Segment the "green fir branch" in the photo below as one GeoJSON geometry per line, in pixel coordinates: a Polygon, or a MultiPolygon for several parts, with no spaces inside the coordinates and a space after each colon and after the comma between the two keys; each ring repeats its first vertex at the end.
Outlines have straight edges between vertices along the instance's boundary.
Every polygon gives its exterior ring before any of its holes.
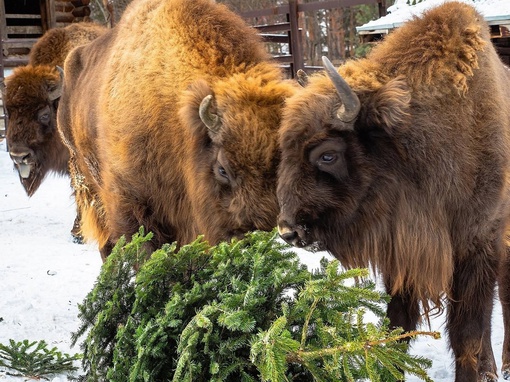
{"type": "Polygon", "coordinates": [[[44,340],[36,341],[23,340],[18,342],[10,338],[9,345],[0,344],[0,366],[7,368],[10,375],[37,379],[44,379],[49,380],[49,377],[60,374],[67,374],[71,379],[71,374],[77,371],[78,367],[74,365],[74,362],[81,359],[81,355],[71,355],[61,352],[55,347],[50,349],[44,340]]]}

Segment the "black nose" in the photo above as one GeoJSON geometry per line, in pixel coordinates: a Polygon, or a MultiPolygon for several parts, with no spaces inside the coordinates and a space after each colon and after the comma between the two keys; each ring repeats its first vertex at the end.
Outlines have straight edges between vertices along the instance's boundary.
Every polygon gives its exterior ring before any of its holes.
{"type": "Polygon", "coordinates": [[[10,154],[12,161],[16,164],[21,164],[26,163],[30,160],[31,156],[31,152],[12,152],[11,150],[10,154]]]}
{"type": "Polygon", "coordinates": [[[300,247],[304,241],[304,231],[297,225],[288,222],[288,220],[280,219],[278,223],[278,230],[280,237],[290,245],[300,247]]]}
{"type": "Polygon", "coordinates": [[[291,230],[284,232],[280,232],[280,237],[289,244],[294,245],[295,245],[299,235],[298,235],[297,231],[293,230],[291,230]]]}

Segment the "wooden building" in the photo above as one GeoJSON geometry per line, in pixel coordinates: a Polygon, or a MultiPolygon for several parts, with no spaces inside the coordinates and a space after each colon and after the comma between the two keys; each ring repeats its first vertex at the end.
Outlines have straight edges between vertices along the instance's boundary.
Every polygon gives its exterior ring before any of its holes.
{"type": "MultiPolygon", "coordinates": [[[[7,69],[27,64],[30,50],[36,41],[49,29],[66,26],[71,23],[89,20],[91,11],[89,7],[90,0],[0,0],[0,85],[3,91],[3,81],[7,69]]],[[[5,132],[6,115],[3,105],[2,97],[0,97],[2,104],[0,108],[0,140],[5,132]]]]}
{"type": "Polygon", "coordinates": [[[65,26],[71,23],[86,20],[90,17],[89,0],[0,0],[0,29],[2,48],[2,62],[5,67],[12,67],[27,63],[28,58],[28,54],[32,46],[43,33],[52,28],[65,26]]]}
{"type": "MultiPolygon", "coordinates": [[[[376,42],[383,38],[384,36],[400,26],[414,15],[418,15],[430,6],[438,3],[437,1],[429,0],[422,0],[422,2],[412,6],[406,6],[407,0],[396,0],[394,6],[388,8],[388,14],[376,20],[371,21],[366,24],[356,28],[361,40],[366,43],[376,42]]],[[[482,14],[490,27],[491,39],[502,60],[505,64],[510,66],[510,0],[495,0],[491,2],[484,2],[480,0],[474,0],[473,4],[482,14]]]]}

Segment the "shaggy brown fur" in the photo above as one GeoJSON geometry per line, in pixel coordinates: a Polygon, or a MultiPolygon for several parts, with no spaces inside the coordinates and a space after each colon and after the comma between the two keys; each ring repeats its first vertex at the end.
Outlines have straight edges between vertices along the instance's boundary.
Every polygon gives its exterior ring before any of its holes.
{"type": "MultiPolygon", "coordinates": [[[[335,117],[340,105],[338,94],[330,79],[323,75],[311,76],[308,86],[290,99],[284,112],[280,141],[283,156],[279,172],[278,196],[281,208],[279,227],[282,237],[294,245],[303,246],[314,244],[331,252],[347,267],[372,267],[381,272],[392,299],[388,307],[388,314],[392,324],[410,331],[416,327],[420,316],[420,304],[428,315],[432,306],[441,306],[443,297],[447,301],[450,343],[456,359],[456,382],[496,381],[496,369],[490,342],[490,320],[498,268],[505,257],[505,239],[510,203],[510,77],[491,44],[487,26],[471,6],[452,2],[429,11],[423,17],[412,20],[391,34],[364,59],[346,62],[338,71],[361,100],[361,110],[355,122],[345,123],[335,117]]],[[[501,279],[502,299],[506,316],[510,317],[510,295],[507,275],[501,279]]],[[[508,373],[510,349],[507,339],[504,352],[504,368],[508,373]]]]}
{"type": "MultiPolygon", "coordinates": [[[[5,101],[9,117],[6,135],[11,157],[19,174],[20,181],[29,197],[33,195],[49,172],[54,172],[61,175],[68,174],[68,166],[69,152],[61,140],[56,125],[56,111],[59,99],[58,90],[61,81],[60,74],[56,66],[63,66],[67,54],[75,47],[89,42],[103,33],[106,29],[95,24],[87,23],[78,23],[64,28],[52,29],[40,38],[31,50],[29,65],[16,68],[11,76],[5,78],[6,86],[5,101]]],[[[72,233],[78,239],[79,232],[75,222],[72,233]]]]}
{"type": "Polygon", "coordinates": [[[279,68],[270,62],[257,33],[224,6],[209,0],[140,0],[132,3],[117,26],[110,32],[89,45],[75,50],[66,61],[63,96],[58,115],[59,126],[73,157],[77,198],[82,214],[83,235],[86,239],[97,240],[103,257],[108,255],[112,245],[123,235],[131,236],[142,226],[154,233],[151,250],[167,242],[188,243],[202,233],[211,244],[256,229],[268,230],[275,226],[278,209],[275,190],[278,155],[278,127],[284,100],[293,93],[294,84],[284,81],[279,68]],[[199,106],[204,98],[213,95],[211,112],[220,118],[221,126],[215,130],[207,128],[199,115],[199,106]]]}

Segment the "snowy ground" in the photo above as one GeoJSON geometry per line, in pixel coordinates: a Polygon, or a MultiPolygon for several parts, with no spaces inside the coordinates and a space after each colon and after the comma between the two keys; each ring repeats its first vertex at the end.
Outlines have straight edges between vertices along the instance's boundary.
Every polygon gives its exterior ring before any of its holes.
{"type": "MultiPolygon", "coordinates": [[[[32,199],[27,198],[14,171],[3,141],[0,145],[0,343],[6,344],[10,338],[19,341],[26,339],[33,341],[44,339],[51,347],[55,346],[61,351],[73,354],[79,352],[78,347],[70,348],[70,333],[78,328],[77,306],[91,289],[100,269],[101,263],[99,253],[94,245],[79,245],[72,242],[70,232],[75,212],[68,179],[51,177],[46,180],[32,199]]],[[[453,381],[452,358],[447,349],[445,335],[440,341],[426,337],[420,338],[413,344],[412,353],[425,356],[433,360],[433,367],[428,373],[435,382],[453,381]]],[[[493,323],[493,344],[499,366],[503,337],[501,309],[496,301],[493,323]]],[[[303,261],[313,267],[317,266],[320,256],[302,252],[303,261]]],[[[0,367],[0,382],[6,381],[19,382],[25,378],[8,376],[0,367]]],[[[432,320],[432,330],[442,331],[444,316],[432,320]]],[[[56,376],[52,382],[66,382],[65,376],[56,376]]],[[[415,377],[407,381],[419,381],[415,377]]]]}

